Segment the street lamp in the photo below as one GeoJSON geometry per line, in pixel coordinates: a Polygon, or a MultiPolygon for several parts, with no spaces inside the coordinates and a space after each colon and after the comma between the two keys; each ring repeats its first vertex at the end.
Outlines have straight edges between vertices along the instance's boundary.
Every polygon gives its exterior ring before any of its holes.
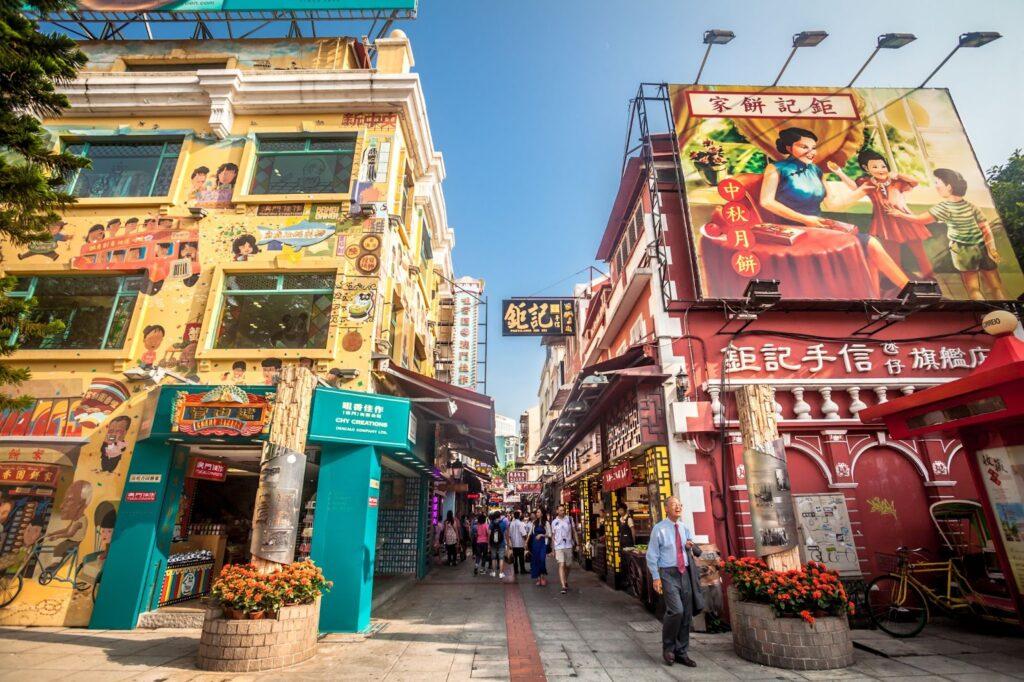
{"type": "Polygon", "coordinates": [[[828,33],[824,31],[803,31],[793,36],[792,45],[792,49],[787,59],[772,85],[773,86],[777,85],[788,66],[795,55],[797,50],[802,47],[815,47],[828,37],[828,33]]]}
{"type": "Polygon", "coordinates": [[[726,30],[712,29],[705,31],[703,38],[703,43],[707,46],[696,77],[693,81],[696,86],[699,82],[713,45],[723,45],[728,43],[735,38],[734,32],[726,30]]]}
{"type": "Polygon", "coordinates": [[[919,88],[923,88],[931,79],[952,57],[960,48],[966,47],[970,48],[981,47],[1002,37],[1000,33],[996,32],[969,32],[960,35],[956,46],[922,82],[919,88]]]}
{"type": "Polygon", "coordinates": [[[898,49],[916,40],[916,35],[908,33],[887,33],[878,36],[877,40],[876,47],[848,84],[847,87],[851,87],[853,84],[871,62],[881,49],[898,49]]]}

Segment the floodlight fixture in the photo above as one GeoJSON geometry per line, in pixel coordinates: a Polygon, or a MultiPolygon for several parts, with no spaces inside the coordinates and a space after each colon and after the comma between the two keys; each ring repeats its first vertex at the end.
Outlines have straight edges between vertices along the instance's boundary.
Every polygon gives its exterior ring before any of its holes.
{"type": "Polygon", "coordinates": [[[793,36],[792,46],[795,48],[804,47],[815,47],[828,37],[829,34],[825,31],[816,30],[818,31],[803,31],[793,36]]]}
{"type": "Polygon", "coordinates": [[[871,62],[881,49],[898,49],[916,40],[916,35],[908,33],[887,33],[878,36],[876,46],[867,59],[856,73],[846,87],[851,87],[871,62]]]}
{"type": "Polygon", "coordinates": [[[953,49],[924,80],[917,88],[923,88],[935,75],[952,57],[959,49],[965,47],[972,48],[981,47],[1002,37],[1000,33],[996,32],[969,32],[960,35],[957,44],[953,49]]]}
{"type": "Polygon", "coordinates": [[[776,78],[772,84],[772,86],[778,85],[779,81],[791,62],[798,49],[804,47],[814,47],[821,43],[824,39],[828,37],[828,33],[824,31],[803,31],[793,36],[792,43],[792,49],[776,78]]]}
{"type": "Polygon", "coordinates": [[[915,308],[925,305],[936,303],[942,300],[942,292],[938,282],[931,280],[925,280],[923,281],[909,281],[900,291],[897,298],[902,301],[904,306],[915,308]]]}
{"type": "Polygon", "coordinates": [[[877,43],[877,48],[882,49],[898,49],[916,40],[916,35],[909,33],[888,33],[878,36],[877,43]]]}
{"type": "Polygon", "coordinates": [[[735,37],[734,32],[728,30],[714,29],[704,31],[703,42],[707,47],[704,54],[697,74],[694,80],[696,86],[699,82],[713,45],[723,45],[732,41],[735,37]]]}
{"type": "Polygon", "coordinates": [[[704,31],[703,43],[709,45],[716,44],[720,45],[730,43],[735,37],[734,31],[715,29],[704,31]]]}
{"type": "Polygon", "coordinates": [[[773,306],[781,300],[781,296],[779,287],[780,283],[779,280],[767,280],[753,279],[748,284],[743,294],[745,299],[746,307],[750,309],[763,310],[767,309],[773,306]]]}
{"type": "Polygon", "coordinates": [[[962,34],[959,38],[958,47],[981,47],[1002,37],[1000,33],[996,32],[969,32],[962,34]]]}

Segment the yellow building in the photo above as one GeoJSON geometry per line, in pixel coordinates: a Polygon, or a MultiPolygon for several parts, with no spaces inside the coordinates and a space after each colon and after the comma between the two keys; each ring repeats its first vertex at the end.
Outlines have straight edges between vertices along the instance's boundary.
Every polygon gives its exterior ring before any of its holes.
{"type": "MultiPolygon", "coordinates": [[[[69,181],[78,202],[52,229],[53,240],[0,250],[4,273],[18,278],[14,295],[35,298],[37,319],[62,319],[66,329],[53,337],[26,339],[8,362],[33,370],[20,393],[37,399],[33,409],[4,416],[0,428],[0,575],[0,624],[86,625],[122,501],[136,440],[151,427],[145,401],[158,385],[273,385],[283,365],[305,363],[326,383],[346,390],[395,393],[394,366],[432,377],[441,288],[452,279],[453,234],[447,223],[443,194],[444,162],[433,146],[422,91],[408,40],[400,30],[375,42],[375,65],[363,44],[351,39],[328,39],[82,42],[90,61],[78,79],[64,88],[72,104],[63,118],[46,122],[55,142],[89,158],[93,165],[69,181]]],[[[255,449],[248,458],[218,460],[253,484],[255,449]]],[[[245,560],[245,549],[232,554],[230,537],[215,560],[245,560]]],[[[217,461],[216,444],[194,452],[217,461]]]]}

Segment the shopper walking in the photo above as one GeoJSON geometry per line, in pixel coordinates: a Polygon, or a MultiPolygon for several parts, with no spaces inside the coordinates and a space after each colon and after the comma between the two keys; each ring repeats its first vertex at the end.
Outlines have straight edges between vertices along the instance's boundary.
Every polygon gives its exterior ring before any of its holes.
{"type": "Polygon", "coordinates": [[[458,551],[460,536],[460,530],[457,522],[454,518],[453,512],[449,509],[444,523],[442,532],[447,558],[447,565],[454,566],[457,564],[458,551]]]}
{"type": "Polygon", "coordinates": [[[513,570],[516,575],[526,573],[525,562],[526,541],[530,533],[530,529],[528,524],[522,520],[522,511],[516,510],[512,521],[509,528],[509,543],[512,549],[513,566],[513,570]]]}
{"type": "Polygon", "coordinates": [[[486,573],[490,567],[490,558],[488,546],[489,525],[486,517],[482,512],[477,516],[474,534],[475,564],[474,575],[477,575],[478,571],[486,573]]]}
{"type": "Polygon", "coordinates": [[[536,509],[534,514],[529,539],[531,558],[531,576],[538,586],[547,586],[546,578],[547,574],[546,563],[549,534],[544,516],[540,509],[536,509]]]}
{"type": "Polygon", "coordinates": [[[689,634],[692,618],[703,610],[704,602],[699,580],[699,570],[692,557],[701,555],[701,549],[694,543],[692,531],[681,521],[682,504],[676,497],[669,497],[665,502],[666,518],[657,523],[652,530],[645,558],[653,579],[653,587],[656,592],[664,595],[665,607],[662,637],[663,660],[669,665],[677,662],[689,667],[696,667],[696,663],[688,656],[689,634]]]}
{"type": "Polygon", "coordinates": [[[576,544],[576,531],[572,519],[565,515],[565,505],[559,504],[556,509],[556,517],[550,522],[551,534],[556,560],[558,567],[562,594],[567,594],[569,587],[569,576],[573,554],[573,549],[576,544]]]}
{"type": "Polygon", "coordinates": [[[501,515],[501,513],[496,511],[492,514],[489,529],[488,541],[492,564],[490,572],[491,577],[495,577],[497,571],[497,577],[504,579],[503,561],[506,548],[506,543],[507,525],[501,515]]]}
{"type": "Polygon", "coordinates": [[[470,532],[470,524],[468,514],[462,514],[460,521],[460,563],[465,561],[467,557],[467,550],[471,547],[472,543],[470,532]]]}

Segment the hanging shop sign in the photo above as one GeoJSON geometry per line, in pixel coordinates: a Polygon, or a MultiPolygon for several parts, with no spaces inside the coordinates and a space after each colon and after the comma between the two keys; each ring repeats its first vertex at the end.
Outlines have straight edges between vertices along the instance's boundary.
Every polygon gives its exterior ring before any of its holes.
{"type": "Polygon", "coordinates": [[[525,469],[515,469],[510,471],[506,475],[506,479],[509,484],[515,484],[524,483],[528,480],[529,472],[525,469]]]}
{"type": "Polygon", "coordinates": [[[538,481],[531,482],[515,483],[515,491],[521,494],[540,494],[542,490],[542,484],[538,481]]]}
{"type": "Polygon", "coordinates": [[[1007,558],[1018,592],[1024,592],[1024,444],[1007,447],[995,447],[977,451],[978,464],[995,519],[998,532],[1002,539],[1007,558]]]}
{"type": "Polygon", "coordinates": [[[501,504],[505,497],[501,494],[490,494],[487,501],[491,504],[501,504]]]}
{"type": "Polygon", "coordinates": [[[624,461],[619,464],[605,471],[602,475],[602,488],[604,492],[609,492],[630,486],[633,482],[633,476],[632,469],[628,461],[624,461]]]}
{"type": "Polygon", "coordinates": [[[502,306],[502,336],[574,336],[576,332],[576,315],[575,300],[571,298],[539,299],[532,298],[503,299],[502,306]]]}
{"type": "Polygon", "coordinates": [[[410,448],[409,439],[410,401],[406,399],[370,393],[318,388],[314,396],[308,438],[363,445],[373,445],[406,450],[410,448]]]}
{"type": "Polygon", "coordinates": [[[750,503],[752,528],[756,554],[762,556],[781,552],[795,547],[797,542],[797,527],[783,439],[779,438],[756,448],[746,448],[744,452],[745,476],[750,503]]]}
{"type": "Polygon", "coordinates": [[[466,496],[467,499],[472,500],[478,500],[480,497],[480,493],[468,493],[466,496]]]}
{"type": "Polygon", "coordinates": [[[962,284],[970,273],[986,272],[980,294],[988,300],[1017,299],[1024,290],[1021,268],[1010,242],[991,227],[999,221],[994,202],[948,91],[935,89],[846,88],[839,92],[802,87],[675,85],[669,87],[692,239],[700,259],[700,289],[706,299],[740,299],[751,279],[778,280],[781,297],[796,300],[858,300],[895,299],[902,285],[918,271],[937,282],[945,299],[967,300],[973,291],[962,284]],[[871,225],[860,227],[859,218],[869,213],[871,225]],[[762,194],[764,185],[776,188],[772,197],[762,194]],[[941,163],[933,154],[941,138],[941,163]]]}
{"type": "Polygon", "coordinates": [[[270,395],[266,396],[248,393],[236,386],[218,386],[205,393],[177,392],[172,408],[171,431],[191,436],[253,436],[263,433],[269,425],[271,410],[270,395]]]}
{"type": "Polygon", "coordinates": [[[217,482],[223,482],[227,476],[227,465],[224,461],[202,457],[195,456],[190,458],[186,472],[186,477],[217,482]]]}

